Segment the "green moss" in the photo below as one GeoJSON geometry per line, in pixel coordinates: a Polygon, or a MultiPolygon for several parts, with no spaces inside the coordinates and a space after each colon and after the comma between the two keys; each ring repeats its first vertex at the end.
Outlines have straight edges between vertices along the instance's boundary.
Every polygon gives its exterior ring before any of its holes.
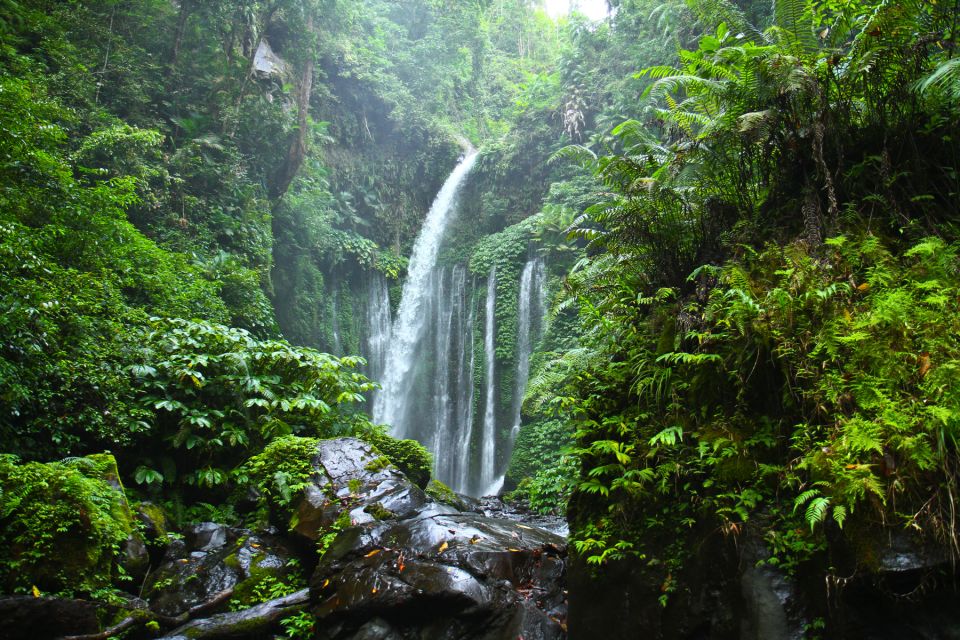
{"type": "Polygon", "coordinates": [[[445,484],[436,479],[431,479],[425,490],[428,495],[438,502],[452,506],[460,509],[463,502],[452,489],[445,484]]]}
{"type": "Polygon", "coordinates": [[[162,508],[157,505],[150,502],[140,502],[136,504],[135,510],[142,520],[148,527],[153,529],[154,540],[165,541],[168,533],[168,522],[166,514],[162,508]]]}
{"type": "Polygon", "coordinates": [[[364,467],[367,472],[375,473],[388,467],[391,463],[389,459],[383,456],[382,456],[375,459],[370,462],[364,467]]]}
{"type": "Polygon", "coordinates": [[[317,551],[318,559],[322,560],[339,534],[351,525],[350,511],[346,510],[340,513],[336,521],[317,539],[317,551]]]}
{"type": "Polygon", "coordinates": [[[422,488],[426,487],[430,479],[432,467],[432,457],[425,447],[415,440],[398,440],[378,430],[359,435],[364,440],[375,447],[378,452],[401,470],[413,482],[422,488]]]}
{"type": "Polygon", "coordinates": [[[116,462],[108,453],[97,457],[71,459],[65,462],[18,464],[13,456],[0,456],[0,584],[7,591],[28,592],[34,584],[44,591],[60,591],[66,589],[87,592],[109,586],[116,576],[120,544],[135,531],[129,506],[118,482],[113,486],[103,476],[116,480],[116,462]]]}
{"type": "Polygon", "coordinates": [[[369,514],[378,520],[387,520],[395,517],[395,514],[391,511],[387,509],[379,502],[377,502],[364,508],[364,512],[369,514]]]}

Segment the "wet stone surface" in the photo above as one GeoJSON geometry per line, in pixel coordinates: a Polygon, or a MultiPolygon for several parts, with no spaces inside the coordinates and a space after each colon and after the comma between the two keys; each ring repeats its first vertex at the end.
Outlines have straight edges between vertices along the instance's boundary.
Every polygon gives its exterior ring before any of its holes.
{"type": "Polygon", "coordinates": [[[333,640],[360,640],[366,638],[412,638],[552,639],[565,637],[566,602],[565,581],[566,540],[562,537],[529,524],[462,511],[433,501],[394,468],[372,466],[368,445],[351,438],[322,442],[315,461],[317,485],[299,507],[300,517],[321,524],[317,536],[346,509],[350,515],[350,526],[338,533],[311,577],[311,611],[322,621],[321,637],[333,640]]]}
{"type": "Polygon", "coordinates": [[[229,589],[235,590],[240,597],[244,588],[268,575],[277,578],[284,578],[289,571],[288,562],[296,556],[287,543],[276,535],[258,534],[213,523],[202,523],[186,529],[183,540],[174,541],[169,547],[163,562],[152,575],[145,591],[150,601],[150,609],[164,616],[177,616],[229,589]]]}

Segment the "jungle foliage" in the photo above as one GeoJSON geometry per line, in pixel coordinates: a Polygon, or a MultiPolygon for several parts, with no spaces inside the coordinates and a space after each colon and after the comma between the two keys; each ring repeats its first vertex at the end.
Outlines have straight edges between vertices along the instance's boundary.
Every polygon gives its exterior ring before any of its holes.
{"type": "Polygon", "coordinates": [[[638,68],[633,79],[646,81],[644,110],[614,128],[612,146],[583,144],[558,154],[584,162],[604,184],[606,193],[570,226],[571,235],[586,244],[587,255],[567,277],[566,303],[579,311],[580,343],[552,365],[564,388],[547,401],[576,417],[579,472],[569,511],[574,547],[588,562],[598,565],[667,548],[667,557],[647,558],[664,572],[664,600],[678,584],[670,579],[705,531],[737,536],[750,526],[766,540],[772,562],[791,570],[877,526],[907,527],[958,555],[956,458],[958,345],[955,336],[958,270],[954,205],[958,193],[956,80],[957,10],[951,3],[777,1],[768,29],[757,28],[737,5],[721,0],[692,0],[688,4],[708,30],[695,47],[680,48],[676,62],[638,68]]]}

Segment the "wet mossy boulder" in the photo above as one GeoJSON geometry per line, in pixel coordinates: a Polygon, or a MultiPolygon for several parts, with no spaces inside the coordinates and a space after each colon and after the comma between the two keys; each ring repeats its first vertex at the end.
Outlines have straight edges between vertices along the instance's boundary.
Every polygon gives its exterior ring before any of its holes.
{"type": "Polygon", "coordinates": [[[284,540],[275,535],[253,532],[208,522],[194,525],[186,529],[182,538],[171,544],[163,562],[151,575],[144,593],[149,600],[151,610],[165,616],[178,616],[198,605],[212,601],[217,597],[229,592],[229,598],[223,602],[223,608],[242,609],[285,595],[303,587],[305,583],[300,564],[294,552],[284,540]]]}
{"type": "Polygon", "coordinates": [[[319,441],[313,458],[311,479],[297,500],[290,526],[295,533],[308,540],[319,540],[331,534],[344,520],[354,524],[407,518],[419,512],[430,501],[425,493],[394,465],[384,462],[384,455],[368,443],[355,438],[340,438],[319,441]]]}
{"type": "Polygon", "coordinates": [[[274,525],[293,532],[303,539],[315,541],[324,536],[345,513],[353,523],[409,516],[429,500],[420,487],[397,467],[386,454],[369,443],[356,438],[317,439],[288,436],[276,440],[244,465],[242,475],[259,494],[274,525]]]}
{"type": "Polygon", "coordinates": [[[125,557],[139,566],[143,558],[135,543],[128,552],[128,542],[139,540],[132,513],[120,483],[115,459],[109,453],[49,463],[33,462],[22,464],[13,456],[0,456],[0,588],[9,593],[29,593],[34,585],[41,590],[53,592],[69,589],[76,592],[87,592],[110,586],[118,577],[121,560],[125,557]]]}
{"type": "Polygon", "coordinates": [[[422,489],[426,488],[430,480],[433,461],[430,452],[421,444],[415,440],[394,438],[381,431],[375,430],[360,436],[361,439],[371,444],[385,457],[411,480],[415,484],[422,489]]]}
{"type": "Polygon", "coordinates": [[[436,479],[431,479],[425,489],[427,495],[437,502],[443,504],[450,506],[460,511],[472,511],[471,506],[465,497],[460,495],[453,491],[450,487],[436,479]]]}

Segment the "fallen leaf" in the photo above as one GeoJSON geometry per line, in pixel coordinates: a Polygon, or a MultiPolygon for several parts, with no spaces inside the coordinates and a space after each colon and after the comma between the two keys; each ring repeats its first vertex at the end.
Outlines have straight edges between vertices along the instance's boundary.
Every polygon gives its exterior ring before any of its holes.
{"type": "Polygon", "coordinates": [[[442,553],[449,548],[449,546],[447,542],[443,542],[440,546],[438,552],[438,553],[442,553]]]}
{"type": "Polygon", "coordinates": [[[381,552],[381,549],[376,549],[366,554],[364,557],[367,558],[371,557],[381,552]]]}
{"type": "Polygon", "coordinates": [[[330,584],[330,580],[329,579],[325,579],[321,586],[321,589],[325,589],[330,584]]]}
{"type": "Polygon", "coordinates": [[[39,589],[34,585],[32,588],[32,593],[35,598],[39,598],[41,597],[41,593],[39,589]]]}

